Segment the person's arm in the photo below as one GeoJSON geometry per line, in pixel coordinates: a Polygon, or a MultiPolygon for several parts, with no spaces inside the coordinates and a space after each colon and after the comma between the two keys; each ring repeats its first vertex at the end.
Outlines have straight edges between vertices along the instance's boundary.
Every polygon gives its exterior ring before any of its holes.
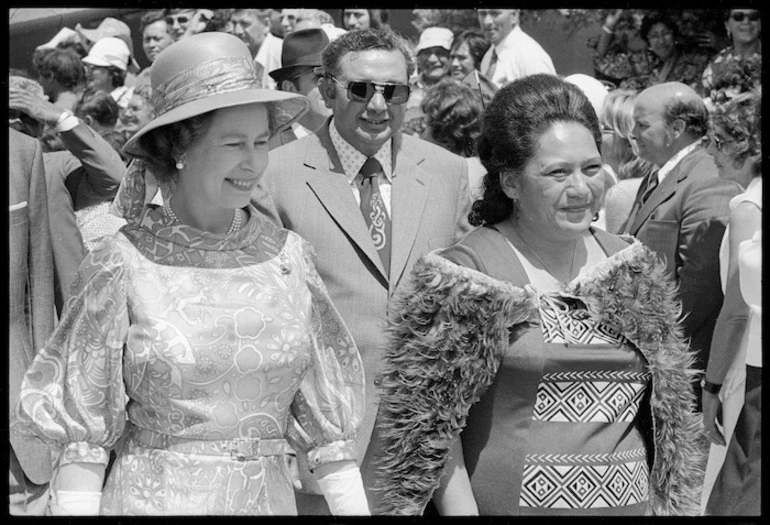
{"type": "MultiPolygon", "coordinates": [[[[728,274],[724,300],[715,328],[705,378],[708,382],[721,385],[740,347],[748,321],[750,311],[740,292],[738,262],[738,248],[741,242],[748,240],[761,225],[761,210],[752,203],[746,202],[740,204],[731,212],[728,238],[729,244],[729,255],[728,274]]],[[[702,395],[704,428],[713,443],[724,446],[726,445],[724,438],[717,425],[717,415],[720,404],[718,394],[708,392],[704,389],[702,395]]]]}
{"type": "Polygon", "coordinates": [[[453,441],[445,468],[445,472],[440,484],[433,496],[433,501],[440,515],[445,516],[478,515],[478,509],[467,472],[464,459],[461,440],[459,436],[453,441]]]}
{"type": "Polygon", "coordinates": [[[97,133],[69,112],[34,94],[17,88],[10,88],[9,93],[9,108],[22,111],[31,117],[57,130],[65,146],[81,163],[86,175],[84,190],[78,190],[77,195],[72,196],[76,211],[113,197],[126,171],[126,166],[117,151],[97,133]]]}
{"type": "Polygon", "coordinates": [[[602,26],[596,49],[596,58],[599,59],[605,56],[615,38],[614,32],[618,22],[622,15],[624,9],[616,9],[609,11],[602,26]]]}
{"type": "MultiPolygon", "coordinates": [[[[721,307],[723,295],[720,287],[718,252],[729,216],[729,201],[741,191],[733,182],[715,177],[706,181],[701,181],[682,197],[684,201],[680,226],[678,251],[681,264],[677,271],[683,316],[682,325],[684,333],[691,334],[696,332],[701,325],[718,312],[721,307]]],[[[700,164],[695,169],[706,169],[700,164]]]]}
{"type": "Polygon", "coordinates": [[[465,235],[465,234],[473,229],[468,220],[472,205],[469,186],[468,163],[465,159],[462,159],[462,168],[459,179],[456,208],[457,212],[455,220],[456,227],[455,232],[455,242],[465,235]]]}

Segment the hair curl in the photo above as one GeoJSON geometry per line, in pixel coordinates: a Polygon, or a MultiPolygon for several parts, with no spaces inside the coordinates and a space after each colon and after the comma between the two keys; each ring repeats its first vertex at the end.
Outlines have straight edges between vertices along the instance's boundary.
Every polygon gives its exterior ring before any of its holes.
{"type": "Polygon", "coordinates": [[[476,142],[481,132],[481,119],[483,108],[479,94],[469,86],[450,78],[445,78],[427,90],[426,95],[421,104],[421,109],[425,117],[425,123],[432,141],[452,152],[465,157],[474,156],[476,149],[476,142]]]}
{"type": "Polygon", "coordinates": [[[177,175],[176,162],[184,153],[189,146],[204,134],[215,113],[211,111],[206,113],[151,130],[139,138],[140,145],[148,153],[144,159],[151,166],[153,173],[159,182],[171,182],[175,180],[177,175]]]}
{"type": "Polygon", "coordinates": [[[500,222],[515,212],[513,202],[503,191],[500,181],[500,174],[511,173],[519,177],[536,152],[541,136],[556,122],[573,122],[583,126],[591,132],[598,151],[601,146],[601,133],[596,113],[587,97],[579,88],[555,76],[547,74],[535,74],[513,81],[499,90],[484,113],[482,131],[477,146],[480,159],[487,171],[483,181],[483,198],[474,202],[469,218],[470,223],[475,226],[500,222]]]}
{"type": "MultiPolygon", "coordinates": [[[[712,113],[710,125],[713,134],[715,128],[719,127],[731,138],[731,142],[725,145],[724,151],[733,159],[736,167],[740,167],[751,157],[761,157],[761,88],[752,92],[744,93],[724,104],[716,107],[712,113]]],[[[758,160],[754,167],[758,175],[762,164],[758,160]]]]}

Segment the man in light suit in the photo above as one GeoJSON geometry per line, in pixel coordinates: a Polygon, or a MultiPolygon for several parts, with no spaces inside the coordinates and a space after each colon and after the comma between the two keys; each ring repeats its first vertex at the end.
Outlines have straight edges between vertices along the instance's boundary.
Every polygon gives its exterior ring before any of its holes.
{"type": "MultiPolygon", "coordinates": [[[[451,245],[470,229],[467,218],[470,206],[466,160],[430,143],[400,133],[408,92],[408,80],[415,67],[407,42],[390,31],[369,29],[349,32],[332,41],[323,53],[324,76],[318,83],[326,105],[332,110],[332,117],[316,133],[271,151],[268,168],[254,196],[256,206],[279,220],[285,227],[298,233],[315,246],[317,268],[360,351],[366,375],[366,409],[357,440],[357,452],[371,507],[370,482],[373,470],[365,456],[377,411],[377,380],[385,338],[388,298],[408,274],[415,260],[428,251],[451,245]],[[377,249],[374,239],[380,224],[374,219],[368,228],[361,205],[379,209],[372,217],[384,219],[386,248],[377,249]],[[374,181],[367,191],[362,175],[376,158],[381,168],[375,178],[380,195],[372,200],[362,196],[374,191],[374,181]]],[[[300,455],[303,491],[297,493],[298,514],[329,514],[324,501],[306,471],[300,455]]]]}
{"type": "MultiPolygon", "coordinates": [[[[22,379],[37,350],[42,346],[54,328],[54,272],[48,220],[45,179],[41,146],[38,141],[9,127],[9,281],[9,342],[8,349],[9,377],[8,390],[9,412],[14,409],[19,393],[22,379]]],[[[9,461],[9,513],[13,515],[44,515],[49,495],[48,486],[51,476],[51,459],[46,448],[39,443],[11,435],[9,461]]]]}
{"type": "MultiPolygon", "coordinates": [[[[643,180],[624,230],[637,238],[664,259],[679,288],[678,292],[682,305],[682,325],[685,336],[690,339],[691,348],[696,354],[696,368],[705,370],[714,328],[723,300],[719,274],[719,248],[729,216],[729,200],[742,191],[737,183],[718,178],[716,165],[701,143],[708,128],[708,114],[706,106],[694,90],[682,83],[671,82],[648,87],[636,97],[634,109],[634,137],[639,147],[639,155],[659,168],[643,180]]],[[[697,400],[701,399],[700,377],[694,383],[697,400]]]]}

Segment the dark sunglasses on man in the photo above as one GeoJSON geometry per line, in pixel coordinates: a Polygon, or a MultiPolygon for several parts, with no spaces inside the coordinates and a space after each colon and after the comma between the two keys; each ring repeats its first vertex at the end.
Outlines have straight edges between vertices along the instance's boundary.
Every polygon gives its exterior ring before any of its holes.
{"type": "Polygon", "coordinates": [[[746,17],[750,21],[754,22],[759,21],[760,17],[760,13],[757,11],[752,11],[747,13],[743,12],[735,12],[730,15],[731,19],[737,22],[742,22],[746,17]]]}
{"type": "Polygon", "coordinates": [[[187,24],[191,18],[185,15],[170,15],[166,17],[165,21],[169,26],[173,26],[175,22],[179,23],[181,25],[187,24]]]}
{"type": "Polygon", "coordinates": [[[332,79],[345,89],[346,87],[348,97],[351,101],[364,102],[368,102],[378,90],[382,95],[386,103],[391,104],[402,104],[406,103],[410,95],[410,87],[405,84],[377,83],[368,81],[351,81],[346,83],[341,81],[334,76],[329,74],[328,77],[332,79]]]}

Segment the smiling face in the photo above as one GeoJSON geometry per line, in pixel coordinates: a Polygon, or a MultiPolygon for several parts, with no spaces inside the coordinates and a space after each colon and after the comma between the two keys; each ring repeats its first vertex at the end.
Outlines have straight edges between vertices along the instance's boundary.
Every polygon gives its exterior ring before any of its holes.
{"type": "Polygon", "coordinates": [[[751,158],[743,162],[738,161],[734,155],[735,149],[735,139],[721,126],[715,125],[710,133],[711,141],[706,151],[712,156],[717,167],[718,173],[721,178],[735,181],[745,187],[754,175],[754,166],[751,158]]]}
{"type": "Polygon", "coordinates": [[[164,49],[173,43],[174,41],[167,29],[167,23],[163,20],[160,20],[148,25],[144,29],[142,35],[143,36],[142,43],[143,49],[146,56],[150,62],[154,61],[156,56],[164,49]]]}
{"type": "Polygon", "coordinates": [[[430,84],[436,83],[447,75],[449,68],[449,51],[442,47],[438,46],[434,46],[420,51],[417,56],[418,69],[421,73],[424,80],[430,84]]]}
{"type": "MultiPolygon", "coordinates": [[[[402,125],[406,109],[406,104],[388,104],[378,89],[368,102],[352,101],[348,97],[346,88],[329,78],[324,78],[322,92],[326,105],[333,111],[335,126],[343,138],[361,152],[368,156],[373,155],[402,125]]],[[[378,83],[387,83],[408,84],[406,59],[400,51],[376,49],[349,53],[342,56],[339,63],[340,73],[337,77],[343,84],[353,81],[370,81],[378,83]]]]}
{"type": "Polygon", "coordinates": [[[753,15],[759,13],[754,10],[733,9],[725,25],[726,29],[732,36],[733,42],[743,44],[749,44],[754,42],[760,37],[761,31],[761,19],[754,21],[749,20],[748,15],[753,15]],[[734,20],[733,15],[737,13],[742,13],[743,17],[742,21],[738,22],[734,20]]]}
{"type": "Polygon", "coordinates": [[[153,108],[151,104],[144,99],[141,95],[134,93],[129,102],[126,108],[120,111],[120,123],[123,129],[134,132],[139,130],[153,118],[153,108]]]}
{"type": "Polygon", "coordinates": [[[673,54],[675,47],[675,35],[672,29],[665,24],[660,22],[653,25],[648,31],[647,38],[651,51],[656,54],[659,58],[665,60],[673,54]]]}
{"type": "Polygon", "coordinates": [[[247,206],[252,191],[266,169],[268,161],[268,149],[267,142],[270,134],[267,109],[262,103],[216,110],[202,135],[188,147],[185,153],[184,168],[180,171],[174,193],[173,204],[176,210],[183,209],[186,217],[194,217],[202,224],[211,223],[212,218],[221,218],[226,224],[232,219],[232,209],[247,206]]]}
{"type": "Polygon", "coordinates": [[[602,160],[591,132],[583,125],[572,122],[556,122],[541,135],[535,152],[521,174],[503,176],[501,182],[506,196],[514,198],[518,208],[516,215],[517,227],[522,226],[543,238],[554,241],[575,239],[587,231],[601,203],[604,189],[604,175],[602,169],[602,160]]]}
{"type": "Polygon", "coordinates": [[[472,56],[467,42],[463,42],[451,50],[449,61],[451,76],[457,80],[461,80],[470,73],[472,72],[475,67],[475,63],[472,56]]]}

